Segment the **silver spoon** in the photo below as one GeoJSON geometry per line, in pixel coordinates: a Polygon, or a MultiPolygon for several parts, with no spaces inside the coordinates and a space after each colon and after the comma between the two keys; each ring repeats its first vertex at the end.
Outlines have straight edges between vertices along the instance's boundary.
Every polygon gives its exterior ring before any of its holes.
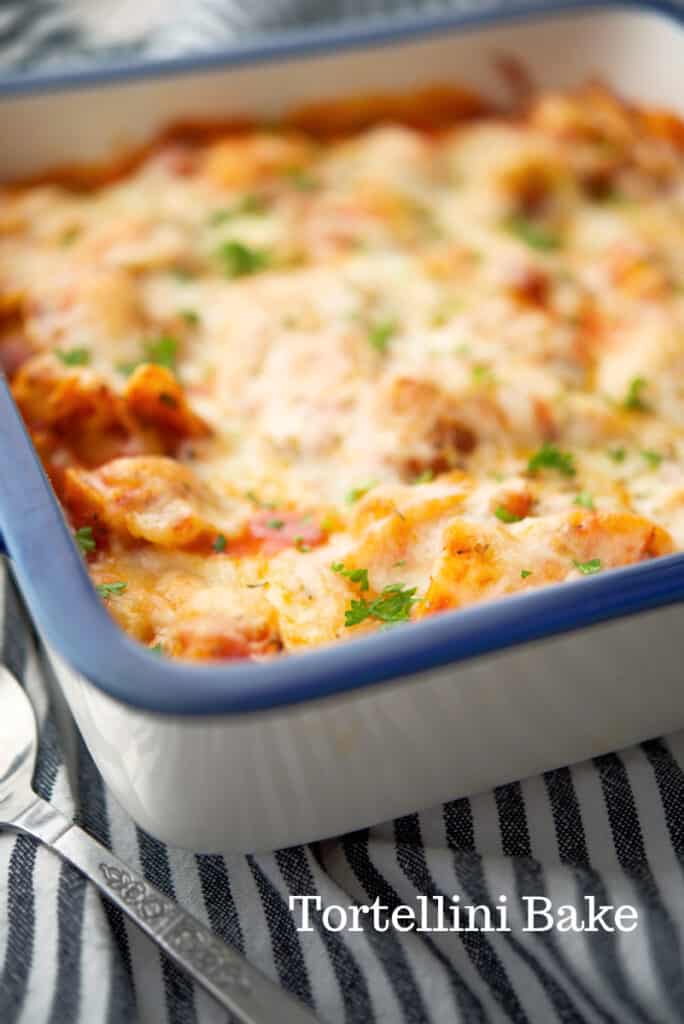
{"type": "Polygon", "coordinates": [[[217,938],[208,928],[151,885],[138,873],[112,855],[108,850],[32,790],[32,781],[37,749],[37,732],[32,706],[24,690],[8,670],[0,665],[0,829],[9,828],[32,835],[71,863],[97,886],[107,898],[132,919],[182,969],[214,996],[242,1024],[265,1024],[277,1020],[281,1024],[315,1024],[316,1019],[310,1011],[288,995],[217,938]]]}

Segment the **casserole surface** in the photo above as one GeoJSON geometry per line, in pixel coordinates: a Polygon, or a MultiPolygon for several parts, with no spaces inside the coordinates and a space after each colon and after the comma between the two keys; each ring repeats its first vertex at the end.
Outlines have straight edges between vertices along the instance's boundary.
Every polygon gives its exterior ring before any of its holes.
{"type": "Polygon", "coordinates": [[[0,278],[3,318],[0,352],[17,398],[102,595],[123,628],[156,651],[195,660],[261,656],[365,634],[393,623],[675,552],[684,544],[682,357],[684,350],[684,125],[672,114],[632,107],[595,85],[575,93],[545,93],[507,117],[465,92],[431,90],[414,99],[340,105],[302,113],[280,129],[175,134],[110,181],[51,180],[4,193],[0,210],[0,278]]]}

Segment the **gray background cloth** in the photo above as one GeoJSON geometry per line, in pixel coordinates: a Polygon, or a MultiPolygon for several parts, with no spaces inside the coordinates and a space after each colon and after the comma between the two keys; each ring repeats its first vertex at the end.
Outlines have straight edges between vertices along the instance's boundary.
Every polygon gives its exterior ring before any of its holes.
{"type": "MultiPolygon", "coordinates": [[[[0,562],[0,656],[29,690],[40,721],[41,745],[35,787],[168,894],[178,899],[275,980],[315,1007],[320,1019],[331,1024],[450,1024],[456,1022],[535,1024],[660,1024],[684,1020],[684,736],[679,734],[567,768],[319,844],[258,856],[208,856],[168,848],[135,826],[108,792],[60,701],[51,669],[4,565],[0,562]],[[314,933],[298,935],[287,905],[289,894],[320,894],[324,904],[369,903],[379,896],[385,905],[416,904],[417,896],[460,893],[463,903],[494,903],[499,894],[507,895],[514,931],[507,934],[418,935],[367,930],[362,934],[328,933],[316,918],[314,933]],[[540,895],[578,906],[587,895],[603,903],[630,903],[639,909],[640,927],[631,935],[520,932],[522,897],[540,895]]],[[[215,1024],[226,1019],[207,996],[197,990],[75,872],[27,838],[0,833],[0,1024],[215,1024]]],[[[219,49],[227,41],[284,26],[402,10],[479,9],[487,0],[411,3],[303,0],[239,3],[235,0],[0,0],[0,67],[23,71],[219,49]]]]}

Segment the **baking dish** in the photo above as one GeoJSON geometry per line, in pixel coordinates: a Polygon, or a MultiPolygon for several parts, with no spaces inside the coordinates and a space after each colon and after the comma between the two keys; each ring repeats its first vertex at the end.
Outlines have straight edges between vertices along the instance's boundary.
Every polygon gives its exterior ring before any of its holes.
{"type": "MultiPolygon", "coordinates": [[[[145,829],[169,842],[198,850],[265,849],[330,835],[611,749],[684,724],[676,645],[679,600],[684,594],[684,556],[679,555],[482,605],[337,647],[260,664],[197,667],[160,660],[125,638],[97,600],[57,505],[36,485],[37,459],[27,445],[18,415],[3,383],[0,389],[0,523],[18,581],[54,659],[56,672],[87,743],[113,793],[145,829]]],[[[438,81],[470,86],[496,100],[505,96],[494,58],[503,53],[522,61],[539,87],[575,85],[597,73],[624,95],[676,108],[684,84],[683,35],[677,15],[661,7],[603,7],[467,17],[449,16],[347,26],[342,30],[284,36],[255,50],[240,49],[203,59],[4,83],[2,176],[28,175],[52,164],[102,159],[118,148],[141,143],[170,120],[232,114],[271,116],[306,101],[358,92],[416,88],[438,81]]]]}

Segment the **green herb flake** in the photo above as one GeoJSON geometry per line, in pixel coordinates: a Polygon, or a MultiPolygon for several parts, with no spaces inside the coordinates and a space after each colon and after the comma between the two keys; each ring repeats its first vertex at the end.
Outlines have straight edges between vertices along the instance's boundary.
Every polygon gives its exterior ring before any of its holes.
{"type": "Polygon", "coordinates": [[[96,543],[93,534],[92,527],[88,526],[84,526],[76,529],[74,536],[80,551],[84,554],[94,551],[96,547],[96,543]]]}
{"type": "Polygon", "coordinates": [[[345,496],[345,501],[349,504],[354,504],[362,498],[372,489],[376,486],[377,481],[370,481],[351,489],[345,496]]]}
{"type": "Polygon", "coordinates": [[[464,303],[462,299],[450,298],[451,299],[445,300],[436,307],[431,316],[430,321],[430,325],[435,328],[440,328],[448,323],[463,310],[464,303]]]}
{"type": "Polygon", "coordinates": [[[586,491],[581,491],[575,496],[573,504],[591,510],[595,508],[592,495],[586,491]]]}
{"type": "Polygon", "coordinates": [[[585,562],[579,562],[573,559],[573,565],[578,571],[584,575],[592,575],[601,571],[602,566],[600,558],[596,558],[585,562]]]}
{"type": "Polygon", "coordinates": [[[236,278],[253,275],[268,268],[271,262],[271,257],[267,250],[251,247],[237,240],[233,239],[225,242],[217,249],[216,254],[222,264],[225,275],[230,278],[236,278]]]}
{"type": "Polygon", "coordinates": [[[635,377],[630,383],[627,393],[622,406],[629,411],[646,411],[648,408],[643,398],[643,393],[644,389],[647,385],[647,381],[642,377],[635,377]]]}
{"type": "Polygon", "coordinates": [[[533,221],[521,214],[515,214],[506,220],[506,227],[509,232],[532,248],[541,251],[553,251],[561,248],[561,239],[558,234],[547,227],[533,221]]]}
{"type": "Polygon", "coordinates": [[[225,535],[220,532],[216,537],[213,543],[213,550],[217,553],[221,553],[225,551],[227,546],[227,541],[225,535]]]}
{"type": "Polygon", "coordinates": [[[264,197],[251,193],[247,193],[231,207],[223,208],[213,211],[209,218],[209,222],[210,226],[215,227],[220,226],[229,221],[238,217],[245,216],[256,216],[264,214],[268,208],[268,202],[264,197]]]}
{"type": "Polygon", "coordinates": [[[426,468],[410,482],[414,485],[418,485],[426,483],[433,481],[435,476],[434,471],[430,468],[426,468]]]}
{"type": "Polygon", "coordinates": [[[177,266],[179,267],[172,268],[170,272],[175,279],[180,282],[185,283],[194,279],[195,275],[194,271],[187,267],[177,266]]]}
{"type": "Polygon", "coordinates": [[[272,510],[276,509],[276,504],[271,502],[266,502],[260,499],[256,493],[252,490],[248,490],[245,495],[252,503],[263,509],[272,510]]]}
{"type": "Polygon", "coordinates": [[[55,354],[61,361],[64,365],[71,366],[82,366],[89,365],[91,358],[89,350],[82,347],[78,347],[66,351],[55,349],[55,354]]]}
{"type": "Polygon", "coordinates": [[[345,612],[345,626],[349,628],[359,624],[370,617],[370,605],[364,597],[358,600],[352,599],[349,607],[345,612]]]}
{"type": "Polygon", "coordinates": [[[153,646],[149,648],[150,653],[152,653],[158,656],[164,656],[164,651],[163,647],[161,643],[158,643],[153,646]]]}
{"type": "Polygon", "coordinates": [[[308,553],[312,550],[310,545],[306,543],[304,537],[299,536],[295,538],[295,546],[298,551],[302,553],[308,553]]]}
{"type": "Polygon", "coordinates": [[[620,463],[624,462],[627,454],[625,448],[621,447],[613,449],[609,449],[606,454],[616,463],[620,463]]]}
{"type": "Polygon", "coordinates": [[[126,591],[128,585],[127,582],[120,581],[116,582],[99,584],[96,588],[97,592],[104,598],[107,599],[112,596],[119,595],[126,591]]]}
{"type": "Polygon", "coordinates": [[[476,365],[472,367],[471,374],[474,383],[478,385],[491,385],[495,383],[495,377],[490,367],[483,365],[476,365]]]}
{"type": "Polygon", "coordinates": [[[284,520],[276,518],[267,521],[266,525],[268,529],[277,530],[281,530],[285,525],[284,520]]]}
{"type": "Polygon", "coordinates": [[[496,517],[501,521],[508,524],[515,523],[521,521],[524,517],[514,513],[504,506],[502,504],[496,508],[495,513],[496,517]]]}
{"type": "Polygon", "coordinates": [[[319,187],[318,181],[308,172],[300,168],[291,168],[286,172],[287,176],[293,187],[300,191],[306,192],[313,191],[319,187]]]}
{"type": "Polygon", "coordinates": [[[566,476],[574,476],[576,472],[573,455],[562,451],[552,444],[545,443],[528,461],[528,471],[534,473],[542,469],[554,469],[566,476]]]}
{"type": "Polygon", "coordinates": [[[178,343],[174,337],[169,335],[164,335],[145,343],[145,362],[151,363],[162,366],[173,372],[175,368],[178,343]]]}
{"type": "Polygon", "coordinates": [[[657,452],[650,450],[641,450],[641,455],[652,469],[657,469],[663,461],[663,455],[657,452]]]}
{"type": "Polygon", "coordinates": [[[357,600],[352,600],[349,608],[345,613],[345,626],[352,627],[370,618],[390,624],[409,620],[412,607],[420,600],[414,596],[417,588],[407,588],[401,583],[387,585],[378,597],[369,602],[364,598],[357,600]]]}
{"type": "Polygon", "coordinates": [[[521,579],[525,579],[532,575],[532,571],[530,570],[522,569],[520,573],[521,579]]]}
{"type": "Polygon", "coordinates": [[[59,239],[60,245],[67,247],[73,244],[78,238],[81,235],[82,231],[81,227],[77,226],[73,226],[64,230],[59,239]]]}
{"type": "Polygon", "coordinates": [[[395,320],[385,320],[374,323],[368,326],[367,333],[368,340],[371,345],[378,353],[383,354],[387,351],[390,342],[397,332],[397,325],[395,320]]]}
{"type": "MultiPolygon", "coordinates": [[[[178,344],[177,338],[169,335],[163,335],[144,342],[142,358],[136,361],[117,364],[117,370],[126,376],[130,376],[139,366],[149,363],[163,367],[175,373],[178,344]]],[[[162,401],[166,400],[163,396],[159,396],[162,401]]]]}
{"type": "Polygon", "coordinates": [[[368,569],[346,569],[343,562],[336,562],[331,565],[332,571],[347,578],[350,582],[358,584],[361,591],[365,591],[369,589],[368,569]]]}
{"type": "Polygon", "coordinates": [[[200,316],[195,310],[189,309],[184,309],[179,311],[179,315],[185,322],[189,326],[197,326],[200,321],[200,316]]]}

